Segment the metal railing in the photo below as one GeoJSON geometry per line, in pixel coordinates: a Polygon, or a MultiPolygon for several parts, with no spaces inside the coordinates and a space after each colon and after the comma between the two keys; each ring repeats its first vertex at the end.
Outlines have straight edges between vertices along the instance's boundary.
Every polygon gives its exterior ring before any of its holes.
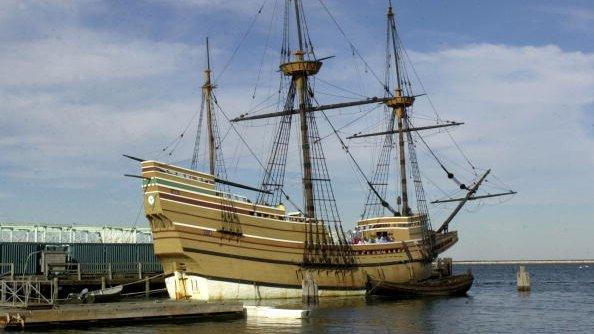
{"type": "Polygon", "coordinates": [[[48,277],[54,277],[67,276],[74,277],[78,280],[101,277],[111,280],[115,278],[137,278],[141,279],[146,276],[162,272],[162,268],[160,263],[148,262],[132,262],[128,263],[70,263],[48,264],[48,268],[47,273],[48,277]]]}
{"type": "Polygon", "coordinates": [[[34,305],[54,305],[54,282],[47,280],[11,280],[9,281],[0,281],[0,306],[22,307],[26,307],[34,305]],[[50,295],[43,294],[44,291],[49,294],[50,295]]]}
{"type": "Polygon", "coordinates": [[[0,241],[5,242],[28,242],[51,243],[148,243],[152,242],[152,234],[150,228],[142,227],[89,226],[77,225],[60,225],[29,223],[18,223],[0,222],[0,241]]]}
{"type": "Polygon", "coordinates": [[[14,263],[0,263],[0,279],[5,277],[9,277],[11,280],[14,279],[15,268],[14,267],[14,263]]]}

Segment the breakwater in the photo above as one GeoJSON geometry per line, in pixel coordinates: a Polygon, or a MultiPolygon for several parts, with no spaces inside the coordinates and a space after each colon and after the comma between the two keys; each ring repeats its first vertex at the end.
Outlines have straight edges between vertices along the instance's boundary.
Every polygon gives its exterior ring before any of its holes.
{"type": "Polygon", "coordinates": [[[469,265],[496,265],[535,264],[594,264],[594,259],[580,259],[558,260],[548,260],[543,260],[454,260],[452,264],[469,265]]]}

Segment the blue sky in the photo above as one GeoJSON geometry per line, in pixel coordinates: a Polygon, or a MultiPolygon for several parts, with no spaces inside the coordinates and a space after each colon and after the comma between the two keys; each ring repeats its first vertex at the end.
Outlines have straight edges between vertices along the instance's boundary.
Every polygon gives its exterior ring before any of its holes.
{"type": "MultiPolygon", "coordinates": [[[[191,156],[194,127],[190,126],[171,157],[159,153],[183,131],[199,109],[201,74],[204,63],[204,37],[210,36],[219,101],[228,114],[237,116],[273,94],[278,81],[279,9],[274,0],[236,1],[183,0],[174,1],[6,1],[0,5],[0,212],[0,221],[74,224],[147,225],[140,212],[141,191],[136,181],[122,177],[123,173],[139,173],[135,164],[119,157],[124,153],[186,164],[191,156]],[[230,61],[231,53],[255,16],[255,24],[237,54],[230,61]],[[261,14],[255,14],[262,3],[266,3],[261,14]],[[256,99],[251,97],[256,85],[256,99]]],[[[594,5],[589,1],[395,1],[398,24],[407,51],[441,117],[467,122],[451,133],[479,168],[492,168],[495,176],[520,193],[511,199],[474,203],[460,214],[453,226],[460,231],[460,242],[449,254],[457,258],[594,258],[594,95],[594,5]]],[[[382,95],[376,82],[361,60],[351,54],[347,43],[316,0],[303,1],[318,56],[337,56],[326,62],[316,85],[321,103],[356,97],[323,83],[331,82],[365,96],[382,95]]],[[[373,70],[382,75],[386,5],[384,1],[328,1],[324,1],[373,70]]],[[[325,146],[344,224],[350,228],[359,215],[365,191],[359,177],[354,175],[335,140],[329,137],[325,146]]],[[[258,184],[258,166],[233,135],[226,136],[224,149],[231,177],[249,184],[258,184]]],[[[429,142],[450,165],[470,181],[465,162],[444,133],[428,136],[429,142]]],[[[433,183],[447,191],[453,188],[421,149],[419,155],[430,200],[443,197],[433,183]]],[[[265,131],[266,121],[238,126],[264,161],[269,138],[265,131]]],[[[373,163],[374,140],[350,144],[366,171],[373,163]]],[[[343,128],[343,137],[357,131],[377,129],[382,116],[378,110],[353,127],[343,128]]],[[[369,109],[356,109],[331,115],[333,122],[340,127],[369,109]]],[[[451,210],[451,206],[430,207],[435,226],[451,210]]],[[[427,99],[419,99],[415,113],[431,118],[433,114],[427,99]]],[[[287,184],[296,188],[300,172],[293,167],[287,184]]]]}

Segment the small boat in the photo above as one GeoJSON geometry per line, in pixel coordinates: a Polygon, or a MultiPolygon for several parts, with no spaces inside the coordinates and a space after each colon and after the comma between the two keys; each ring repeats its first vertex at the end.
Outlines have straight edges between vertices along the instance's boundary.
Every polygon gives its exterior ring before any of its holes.
{"type": "Polygon", "coordinates": [[[123,288],[122,284],[117,286],[98,290],[90,291],[86,288],[79,293],[78,294],[74,293],[69,294],[65,302],[70,304],[103,303],[119,301],[122,297],[121,293],[122,293],[123,288]]]}
{"type": "Polygon", "coordinates": [[[264,306],[244,306],[244,308],[248,317],[255,317],[275,319],[303,319],[309,317],[309,310],[297,309],[280,309],[272,307],[264,306]]]}
{"type": "Polygon", "coordinates": [[[86,298],[86,303],[103,303],[119,301],[122,297],[122,293],[123,287],[122,285],[118,285],[113,287],[89,292],[86,298]]]}
{"type": "Polygon", "coordinates": [[[376,295],[402,297],[419,296],[458,296],[465,295],[472,285],[474,278],[471,272],[465,274],[436,278],[432,278],[417,282],[398,283],[390,282],[369,277],[369,285],[368,294],[376,295]]]}

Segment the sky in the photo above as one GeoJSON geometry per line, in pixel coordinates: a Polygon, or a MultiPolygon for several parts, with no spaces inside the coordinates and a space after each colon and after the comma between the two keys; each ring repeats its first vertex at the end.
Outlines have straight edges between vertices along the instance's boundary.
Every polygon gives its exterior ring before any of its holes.
{"type": "MultiPolygon", "coordinates": [[[[192,155],[205,59],[205,36],[210,38],[217,99],[228,117],[273,111],[277,104],[278,70],[283,2],[279,0],[81,1],[2,1],[0,5],[0,222],[56,224],[148,226],[141,210],[142,194],[138,180],[123,177],[124,173],[139,174],[139,165],[120,156],[125,154],[187,165],[192,155]]],[[[594,4],[589,1],[435,1],[394,1],[400,36],[420,81],[413,76],[414,91],[429,97],[418,97],[414,112],[419,124],[430,124],[437,116],[466,123],[448,133],[430,132],[426,139],[437,154],[464,182],[471,182],[479,171],[493,169],[486,192],[514,189],[517,196],[473,202],[457,216],[451,228],[459,231],[460,242],[446,254],[457,259],[533,259],[594,258],[594,41],[594,4]]],[[[318,101],[326,103],[383,95],[375,76],[383,79],[386,1],[303,0],[309,31],[318,57],[335,56],[326,61],[315,83],[318,101]],[[343,36],[321,4],[327,7],[347,37],[343,36]]],[[[319,122],[326,156],[344,226],[352,228],[361,213],[366,188],[322,118],[319,122]]],[[[225,158],[230,179],[253,185],[259,184],[260,167],[219,113],[225,158]]],[[[382,110],[365,107],[327,113],[342,136],[382,129],[382,110]]],[[[457,186],[446,179],[422,144],[417,143],[424,184],[430,201],[454,194],[457,186]]],[[[275,121],[263,121],[236,125],[261,161],[265,161],[275,121]]],[[[372,171],[378,140],[349,142],[349,146],[365,171],[372,171]]],[[[287,183],[293,198],[301,199],[297,147],[292,145],[287,183]]],[[[452,209],[452,205],[430,205],[433,226],[438,226],[452,209]]],[[[203,147],[200,166],[206,171],[203,147]]]]}

